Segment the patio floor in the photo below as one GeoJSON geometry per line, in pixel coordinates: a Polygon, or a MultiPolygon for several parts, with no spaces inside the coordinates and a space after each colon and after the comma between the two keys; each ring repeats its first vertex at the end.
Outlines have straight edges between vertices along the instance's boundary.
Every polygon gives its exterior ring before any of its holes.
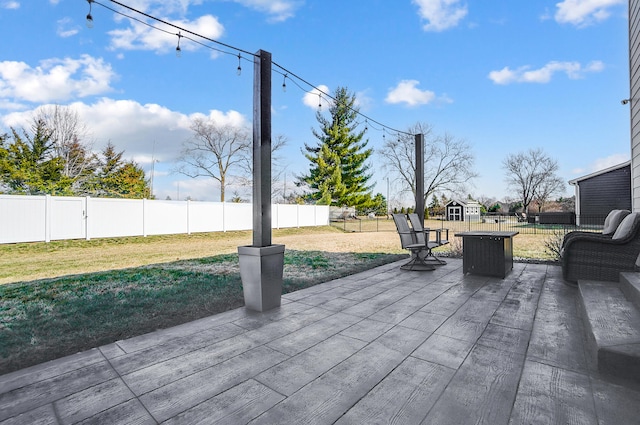
{"type": "Polygon", "coordinates": [[[462,274],[462,261],[453,259],[433,272],[400,271],[398,262],[283,296],[282,308],[261,314],[238,309],[0,376],[0,424],[151,424],[160,423],[183,424],[301,424],[308,423],[367,424],[382,423],[413,424],[639,424],[640,386],[599,375],[586,352],[583,326],[577,306],[577,290],[563,284],[559,266],[517,263],[505,280],[462,274]]]}

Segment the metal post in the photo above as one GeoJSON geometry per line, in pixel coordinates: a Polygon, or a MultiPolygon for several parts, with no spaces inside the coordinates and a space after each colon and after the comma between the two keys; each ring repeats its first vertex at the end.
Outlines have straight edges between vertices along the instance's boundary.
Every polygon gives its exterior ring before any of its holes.
{"type": "Polygon", "coordinates": [[[388,220],[391,214],[390,197],[390,180],[388,176],[387,178],[387,197],[386,201],[387,205],[387,217],[386,217],[388,220]]]}
{"type": "Polygon", "coordinates": [[[415,148],[416,170],[416,182],[415,205],[416,211],[422,223],[424,223],[424,134],[417,134],[415,137],[415,148]]]}
{"type": "Polygon", "coordinates": [[[272,245],[271,184],[271,54],[260,49],[254,57],[253,163],[253,246],[238,246],[239,263],[245,303],[247,309],[263,312],[279,307],[281,303],[282,283],[285,245],[272,245]]]}
{"type": "Polygon", "coordinates": [[[271,216],[271,62],[271,53],[259,49],[254,58],[254,72],[253,149],[253,247],[265,247],[272,245],[271,216]]]}

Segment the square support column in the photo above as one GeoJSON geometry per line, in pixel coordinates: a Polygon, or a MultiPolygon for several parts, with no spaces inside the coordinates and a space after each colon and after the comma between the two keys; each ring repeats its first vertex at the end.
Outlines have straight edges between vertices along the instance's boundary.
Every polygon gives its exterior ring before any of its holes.
{"type": "Polygon", "coordinates": [[[261,312],[281,306],[282,279],[284,260],[284,245],[272,245],[271,181],[271,53],[261,50],[254,55],[254,92],[253,115],[253,245],[238,247],[240,269],[246,308],[261,312]]]}

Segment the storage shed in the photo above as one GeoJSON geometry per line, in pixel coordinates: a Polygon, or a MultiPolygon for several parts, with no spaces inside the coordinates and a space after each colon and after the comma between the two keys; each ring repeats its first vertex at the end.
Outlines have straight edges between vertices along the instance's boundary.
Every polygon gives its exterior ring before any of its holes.
{"type": "Polygon", "coordinates": [[[456,200],[452,200],[445,205],[445,216],[448,221],[480,221],[480,205],[478,202],[470,200],[464,201],[456,200]]]}
{"type": "Polygon", "coordinates": [[[575,187],[575,198],[576,220],[578,225],[602,225],[607,214],[613,209],[626,209],[631,210],[632,206],[631,181],[631,160],[621,164],[568,181],[575,187]]]}

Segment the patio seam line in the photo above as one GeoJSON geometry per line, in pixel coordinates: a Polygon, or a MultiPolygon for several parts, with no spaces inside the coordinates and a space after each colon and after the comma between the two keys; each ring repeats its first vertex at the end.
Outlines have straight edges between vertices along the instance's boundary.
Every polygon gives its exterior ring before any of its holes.
{"type": "MultiPolygon", "coordinates": [[[[144,365],[128,371],[122,375],[117,371],[108,358],[109,364],[118,374],[124,380],[123,376],[131,374],[150,367],[156,365],[184,356],[187,353],[181,353],[179,354],[175,354],[156,362],[144,365]]],[[[219,340],[213,343],[204,345],[188,352],[193,353],[204,349],[211,346],[230,339],[241,334],[237,334],[219,340]]],[[[169,341],[174,340],[180,338],[178,337],[169,340],[163,341],[163,343],[154,346],[154,351],[159,347],[163,346],[169,341]]],[[[132,355],[137,352],[150,349],[152,347],[146,347],[146,348],[128,353],[125,355],[132,355]]],[[[192,336],[198,333],[204,332],[206,330],[201,330],[203,331],[194,332],[188,335],[192,336]]],[[[240,327],[238,328],[245,329],[240,326],[234,324],[234,325],[240,327]]],[[[116,359],[123,356],[118,356],[113,358],[116,359]]],[[[223,326],[229,323],[226,323],[219,326],[223,326]]],[[[103,356],[105,355],[100,351],[103,356]]]]}
{"type": "MultiPolygon", "coordinates": [[[[146,405],[142,401],[136,393],[132,390],[123,377],[116,369],[108,358],[100,351],[105,360],[109,366],[115,373],[117,377],[130,392],[133,396],[133,398],[126,401],[134,399],[139,403],[147,414],[154,420],[157,425],[159,422],[148,409],[146,405]]],[[[96,412],[92,417],[107,410],[107,408],[101,412],[96,412]]],[[[112,406],[112,408],[116,406],[112,406]]]]}
{"type": "MultiPolygon", "coordinates": [[[[509,412],[509,418],[513,417],[513,410],[520,390],[520,386],[522,379],[526,362],[529,358],[528,354],[532,335],[533,335],[533,328],[540,309],[539,308],[542,293],[545,286],[546,286],[548,273],[548,266],[546,266],[542,284],[540,287],[540,292],[538,295],[535,305],[535,312],[532,319],[532,328],[530,332],[526,350],[523,356],[523,363],[521,367],[516,388],[509,412]]],[[[519,276],[521,276],[524,272],[524,268],[523,271],[519,276]]]]}
{"type": "MultiPolygon", "coordinates": [[[[289,359],[296,356],[307,351],[312,348],[326,341],[332,337],[339,334],[343,331],[365,320],[365,318],[361,318],[358,316],[350,315],[346,313],[340,313],[345,314],[361,320],[354,323],[346,328],[339,331],[330,335],[326,338],[316,343],[297,353],[293,355],[288,354],[281,351],[276,348],[267,345],[268,343],[261,344],[273,350],[284,355],[289,356],[289,359]]],[[[282,363],[289,360],[287,359],[280,362],[275,365],[271,367],[273,367],[282,363]]],[[[276,338],[276,340],[285,337],[285,335],[279,338],[276,338]]],[[[301,329],[292,332],[296,332],[301,329]]],[[[291,335],[290,333],[286,335],[291,335]]],[[[320,322],[318,321],[313,323],[320,322]]],[[[352,338],[355,339],[360,339],[356,338],[352,338]]],[[[322,320],[324,319],[319,319],[322,320]]],[[[269,341],[272,342],[274,341],[269,341]]],[[[367,341],[362,341],[365,342],[367,341]]]]}
{"type": "MultiPolygon", "coordinates": [[[[54,416],[57,422],[57,425],[63,424],[60,414],[56,406],[55,402],[50,402],[54,416]]],[[[15,416],[14,417],[21,415],[20,414],[15,416]]],[[[25,412],[21,414],[27,413],[28,412],[25,412]]],[[[45,406],[47,405],[42,405],[45,406]]]]}

